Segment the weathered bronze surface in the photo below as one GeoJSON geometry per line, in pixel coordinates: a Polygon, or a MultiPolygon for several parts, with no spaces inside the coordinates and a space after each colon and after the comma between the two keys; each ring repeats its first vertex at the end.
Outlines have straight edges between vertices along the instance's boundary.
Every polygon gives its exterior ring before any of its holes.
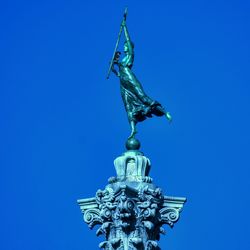
{"type": "Polygon", "coordinates": [[[131,133],[129,137],[130,138],[134,137],[137,132],[136,128],[136,124],[143,121],[147,118],[151,118],[153,115],[158,116],[165,116],[171,122],[172,118],[169,112],[167,112],[164,108],[158,101],[154,100],[147,95],[144,90],[141,84],[135,75],[132,70],[134,59],[134,43],[131,41],[126,23],[127,10],[126,8],[118,37],[114,54],[112,59],[110,68],[115,75],[120,78],[120,87],[122,99],[127,113],[128,118],[131,128],[131,133]],[[125,37],[124,50],[124,55],[121,59],[121,52],[116,51],[119,43],[122,30],[124,30],[125,37]]]}

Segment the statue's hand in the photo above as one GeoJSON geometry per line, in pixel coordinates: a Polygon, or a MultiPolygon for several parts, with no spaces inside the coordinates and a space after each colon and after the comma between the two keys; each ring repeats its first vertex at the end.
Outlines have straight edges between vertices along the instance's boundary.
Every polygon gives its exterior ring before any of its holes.
{"type": "Polygon", "coordinates": [[[165,112],[167,113],[165,114],[167,119],[168,119],[169,122],[172,122],[172,117],[170,113],[169,112],[165,112]]]}
{"type": "Polygon", "coordinates": [[[126,22],[123,18],[123,20],[121,24],[122,27],[126,26],[126,22]]]}

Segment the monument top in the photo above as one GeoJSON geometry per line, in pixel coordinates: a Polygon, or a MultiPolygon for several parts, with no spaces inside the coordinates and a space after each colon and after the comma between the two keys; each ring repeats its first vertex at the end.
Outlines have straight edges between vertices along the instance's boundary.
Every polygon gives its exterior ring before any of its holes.
{"type": "MultiPolygon", "coordinates": [[[[167,112],[161,104],[157,101],[148,96],[144,90],[142,85],[135,75],[132,69],[134,61],[134,44],[131,39],[128,30],[126,22],[127,16],[127,9],[126,7],[124,14],[115,48],[110,64],[107,78],[109,78],[110,70],[119,78],[120,82],[120,88],[121,94],[125,109],[127,113],[128,120],[131,128],[131,132],[129,136],[129,139],[134,137],[137,132],[136,128],[136,124],[154,116],[164,116],[171,122],[172,118],[169,112],[167,112]],[[124,50],[124,54],[121,58],[122,53],[117,50],[122,32],[123,30],[125,35],[124,50]]],[[[128,146],[132,146],[131,142],[128,146]]]]}

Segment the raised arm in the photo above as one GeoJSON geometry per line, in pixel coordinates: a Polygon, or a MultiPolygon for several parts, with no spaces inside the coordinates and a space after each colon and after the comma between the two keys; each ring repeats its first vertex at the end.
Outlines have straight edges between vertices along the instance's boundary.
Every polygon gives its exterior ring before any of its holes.
{"type": "Polygon", "coordinates": [[[129,54],[131,54],[132,56],[133,52],[133,44],[131,40],[129,35],[128,28],[127,28],[125,20],[122,22],[122,25],[124,29],[125,36],[126,42],[128,46],[128,50],[129,54]]]}
{"type": "Polygon", "coordinates": [[[126,39],[124,46],[125,57],[122,60],[122,64],[125,66],[132,67],[134,60],[134,46],[130,38],[126,24],[125,19],[122,23],[123,29],[124,29],[125,37],[125,41],[126,39]]]}

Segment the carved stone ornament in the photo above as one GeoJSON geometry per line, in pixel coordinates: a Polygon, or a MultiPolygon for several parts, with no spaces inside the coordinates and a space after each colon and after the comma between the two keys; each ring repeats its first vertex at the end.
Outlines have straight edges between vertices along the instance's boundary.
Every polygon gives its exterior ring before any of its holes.
{"type": "Polygon", "coordinates": [[[79,199],[78,203],[83,214],[84,221],[88,224],[91,229],[96,225],[101,225],[96,232],[97,236],[103,235],[106,240],[100,243],[99,247],[106,250],[143,250],[160,249],[158,242],[160,238],[160,234],[164,234],[163,224],[168,224],[171,228],[178,220],[184,204],[187,198],[164,196],[160,188],[156,187],[149,176],[150,162],[148,158],[143,155],[139,150],[129,150],[121,156],[115,159],[114,163],[117,175],[109,179],[109,183],[104,190],[98,190],[95,197],[87,199],[79,199]]]}

